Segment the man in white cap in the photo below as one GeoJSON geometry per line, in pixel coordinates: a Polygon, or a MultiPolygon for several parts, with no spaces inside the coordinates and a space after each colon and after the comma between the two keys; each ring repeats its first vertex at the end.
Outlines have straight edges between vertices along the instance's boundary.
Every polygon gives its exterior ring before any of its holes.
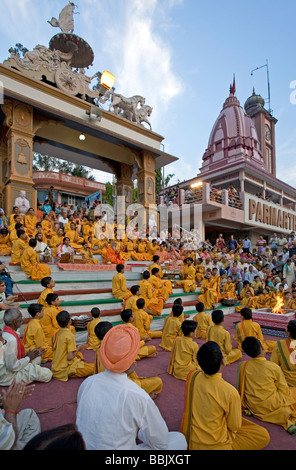
{"type": "Polygon", "coordinates": [[[165,422],[151,397],[135,383],[128,379],[128,375],[133,367],[137,356],[140,342],[139,332],[133,327],[126,325],[117,325],[109,330],[102,342],[100,352],[100,358],[106,370],[85,379],[78,391],[76,424],[84,439],[87,450],[187,450],[186,440],[183,434],[176,432],[169,432],[165,422]],[[137,437],[142,443],[137,444],[137,437]]]}

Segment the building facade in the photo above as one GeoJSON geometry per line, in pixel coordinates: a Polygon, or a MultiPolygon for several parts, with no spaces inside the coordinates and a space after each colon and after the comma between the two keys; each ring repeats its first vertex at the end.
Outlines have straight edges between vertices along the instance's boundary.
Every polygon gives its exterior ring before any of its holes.
{"type": "Polygon", "coordinates": [[[243,108],[235,95],[235,88],[231,86],[229,96],[225,101],[222,109],[212,128],[207,146],[202,159],[202,165],[196,177],[171,187],[165,188],[160,195],[160,202],[165,204],[172,208],[191,206],[199,204],[201,208],[199,221],[191,219],[191,227],[198,222],[200,223],[202,237],[213,242],[221,232],[226,236],[234,233],[238,239],[248,235],[253,243],[262,235],[268,238],[274,233],[281,233],[288,234],[296,230],[296,189],[287,184],[276,177],[276,163],[275,128],[277,121],[265,107],[264,99],[253,91],[252,95],[247,99],[243,108]]]}

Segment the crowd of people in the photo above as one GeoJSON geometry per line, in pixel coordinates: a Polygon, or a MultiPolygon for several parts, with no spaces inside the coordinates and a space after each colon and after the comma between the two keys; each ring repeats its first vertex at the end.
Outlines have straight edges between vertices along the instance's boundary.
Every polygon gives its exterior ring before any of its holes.
{"type": "Polygon", "coordinates": [[[58,215],[45,202],[35,215],[32,208],[23,216],[16,207],[7,219],[2,211],[0,255],[11,257],[11,263],[16,264],[32,279],[39,278],[42,288],[38,300],[27,307],[30,319],[21,338],[18,332],[23,321],[13,290],[13,282],[4,269],[0,274],[0,321],[3,331],[0,335],[0,384],[3,388],[0,421],[0,449],[65,448],[66,443],[79,449],[123,449],[127,450],[263,449],[271,439],[265,428],[242,417],[242,411],[259,419],[280,425],[291,434],[296,434],[296,395],[293,389],[296,382],[296,365],[291,354],[296,337],[296,320],[290,320],[287,330],[288,341],[265,341],[259,324],[252,320],[252,309],[265,307],[274,308],[280,300],[282,308],[296,309],[296,281],[295,277],[296,239],[294,231],[288,236],[274,234],[268,241],[260,235],[254,247],[247,236],[237,240],[233,234],[226,240],[221,232],[215,241],[200,242],[193,231],[177,237],[174,233],[161,237],[154,225],[151,232],[130,223],[132,238],[115,223],[116,238],[110,237],[111,229],[103,217],[70,208],[66,204],[58,215]],[[84,254],[85,262],[98,262],[94,255],[101,255],[102,263],[116,265],[112,283],[112,296],[122,302],[121,324],[116,326],[100,318],[100,310],[93,307],[87,327],[87,341],[76,345],[75,332],[70,313],[62,308],[50,270],[51,263],[64,261],[65,255],[84,254]],[[27,383],[49,382],[53,379],[65,382],[75,377],[84,378],[78,393],[76,425],[61,427],[42,434],[37,414],[32,410],[19,410],[22,400],[34,392],[34,386],[27,383]],[[157,348],[149,343],[157,338],[159,347],[171,354],[167,373],[186,383],[186,398],[180,432],[170,433],[154,401],[164,387],[160,376],[140,378],[135,371],[135,363],[141,359],[155,357],[157,348]],[[151,329],[152,318],[160,317],[174,286],[196,294],[195,314],[191,320],[184,310],[181,298],[177,298],[160,331],[151,329]],[[228,331],[223,327],[224,315],[218,304],[230,302],[242,318],[236,328],[235,344],[228,331]],[[130,260],[147,262],[139,282],[127,289],[124,264],[130,260]],[[240,372],[238,389],[223,380],[220,372],[221,366],[238,362],[240,372]],[[88,363],[83,352],[87,349],[95,351],[95,361],[88,363]],[[252,359],[240,363],[243,351],[252,359]],[[97,239],[96,226],[99,222],[101,230],[97,239]],[[203,339],[204,343],[199,347],[195,339],[203,339]],[[29,270],[29,263],[39,268],[29,270]],[[266,353],[271,353],[270,360],[266,360],[266,353]]]}

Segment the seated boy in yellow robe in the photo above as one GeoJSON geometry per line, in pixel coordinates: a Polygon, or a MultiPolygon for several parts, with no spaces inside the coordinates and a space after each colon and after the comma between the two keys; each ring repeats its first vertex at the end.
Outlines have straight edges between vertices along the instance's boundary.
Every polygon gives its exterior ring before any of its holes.
{"type": "Polygon", "coordinates": [[[19,264],[21,262],[21,258],[24,251],[28,246],[27,239],[28,241],[28,236],[24,230],[19,229],[17,232],[17,236],[18,236],[17,240],[13,241],[12,246],[11,259],[11,263],[15,264],[19,264]]]}
{"type": "Polygon", "coordinates": [[[225,299],[236,299],[236,287],[235,283],[232,282],[232,280],[231,276],[229,276],[227,277],[227,281],[224,285],[220,296],[220,300],[225,299]]]}
{"type": "Polygon", "coordinates": [[[224,314],[222,310],[215,310],[211,313],[213,325],[209,327],[207,334],[206,341],[215,341],[220,347],[223,354],[225,365],[230,364],[239,360],[242,356],[241,350],[236,348],[232,348],[232,343],[230,333],[224,328],[222,324],[224,320],[224,314]]]}
{"type": "Polygon", "coordinates": [[[123,300],[126,299],[132,295],[126,284],[126,279],[124,275],[124,268],[125,268],[124,264],[117,264],[116,269],[117,273],[113,276],[112,281],[112,293],[114,298],[123,300]]]}
{"type": "Polygon", "coordinates": [[[211,272],[207,271],[204,279],[201,285],[201,295],[198,296],[198,301],[203,303],[204,304],[206,309],[210,310],[217,307],[218,301],[218,296],[216,288],[216,281],[213,277],[211,272]]]}
{"type": "Polygon", "coordinates": [[[245,294],[240,303],[241,304],[236,307],[236,312],[242,312],[240,311],[244,308],[249,308],[253,309],[257,308],[257,300],[258,300],[256,296],[252,295],[252,293],[249,289],[245,294]]]}
{"type": "MultiPolygon", "coordinates": [[[[156,348],[155,346],[146,346],[146,343],[152,339],[151,337],[145,337],[145,338],[141,340],[139,349],[138,354],[136,360],[139,360],[143,358],[154,357],[157,355],[156,348]]],[[[126,309],[121,312],[121,318],[123,323],[131,325],[135,328],[136,328],[135,323],[135,316],[132,310],[130,309],[126,309]]]]}
{"type": "Polygon", "coordinates": [[[160,278],[160,273],[159,268],[153,268],[151,272],[151,276],[148,280],[151,284],[154,290],[154,294],[156,297],[160,297],[164,299],[165,301],[168,300],[169,296],[169,291],[166,286],[164,281],[160,278]]]}
{"type": "Polygon", "coordinates": [[[167,288],[169,294],[172,294],[173,292],[172,288],[172,284],[170,280],[164,279],[164,274],[162,269],[160,265],[160,259],[158,255],[154,255],[153,258],[153,262],[149,267],[148,265],[148,269],[152,275],[153,268],[158,268],[159,272],[159,277],[162,281],[163,285],[167,288]]]}
{"type": "Polygon", "coordinates": [[[45,300],[46,304],[44,307],[44,314],[40,321],[41,326],[44,332],[45,337],[45,341],[47,345],[52,345],[52,338],[59,328],[59,326],[56,320],[56,317],[59,312],[63,310],[60,306],[61,302],[57,294],[49,293],[45,300]]]}
{"type": "Polygon", "coordinates": [[[240,312],[241,317],[241,321],[236,324],[236,330],[235,334],[237,343],[239,349],[242,349],[242,341],[248,336],[252,336],[256,337],[260,341],[266,352],[271,352],[275,346],[276,342],[271,340],[265,340],[262,333],[261,326],[256,322],[252,320],[252,310],[248,307],[243,307],[240,312]]]}
{"type": "Polygon", "coordinates": [[[87,345],[87,349],[90,349],[95,350],[99,347],[99,343],[97,337],[95,333],[95,327],[99,324],[101,320],[100,317],[101,313],[99,308],[95,307],[94,306],[91,310],[92,321],[91,319],[91,321],[87,323],[87,341],[86,339],[87,345]]]}
{"type": "Polygon", "coordinates": [[[183,269],[180,272],[180,276],[181,280],[176,282],[177,286],[182,286],[184,290],[185,293],[192,292],[196,291],[196,285],[195,281],[196,273],[193,263],[194,262],[192,258],[189,257],[184,260],[185,265],[183,269]]]}
{"type": "Polygon", "coordinates": [[[43,306],[47,306],[47,304],[46,299],[48,294],[53,293],[54,293],[53,289],[55,286],[55,281],[51,278],[53,277],[46,277],[41,280],[41,286],[45,288],[44,289],[41,293],[38,299],[37,303],[43,305],[43,306]]]}
{"type": "Polygon", "coordinates": [[[145,307],[150,314],[157,316],[161,316],[162,311],[164,303],[166,299],[160,295],[157,296],[157,292],[149,281],[150,277],[150,272],[147,270],[143,272],[141,281],[139,281],[139,285],[141,290],[141,297],[143,297],[145,301],[145,307]]]}
{"type": "Polygon", "coordinates": [[[158,338],[162,337],[162,331],[151,330],[151,323],[153,319],[152,315],[147,313],[144,309],[145,305],[145,299],[140,297],[136,302],[137,309],[134,313],[135,323],[136,328],[139,330],[140,336],[141,339],[148,338],[158,338]]]}
{"type": "Polygon", "coordinates": [[[173,313],[173,317],[167,317],[165,320],[162,332],[162,340],[159,346],[168,351],[172,351],[173,344],[176,337],[182,335],[180,316],[182,315],[183,311],[183,306],[178,304],[172,306],[173,313]]]}
{"type": "Polygon", "coordinates": [[[79,252],[82,249],[83,237],[80,237],[78,231],[74,222],[73,221],[70,225],[70,230],[65,233],[65,237],[69,238],[70,239],[70,243],[72,247],[75,251],[79,252]]]}
{"type": "Polygon", "coordinates": [[[260,450],[267,446],[270,440],[269,433],[261,426],[242,418],[241,403],[239,394],[235,387],[223,379],[221,371],[223,364],[223,354],[217,342],[207,342],[200,347],[197,354],[197,360],[202,371],[193,371],[189,373],[186,383],[185,402],[181,426],[181,431],[186,437],[188,445],[188,450],[260,450]]]}
{"type": "MultiPolygon", "coordinates": [[[[129,373],[128,378],[134,382],[140,387],[148,393],[152,399],[155,399],[161,391],[163,387],[163,383],[160,377],[139,377],[134,370],[129,373]]],[[[111,322],[103,321],[96,326],[95,330],[98,340],[100,344],[107,333],[113,326],[111,322]]],[[[102,362],[100,356],[100,345],[96,351],[96,355],[94,369],[95,374],[105,371],[105,367],[102,362]]]]}
{"type": "Polygon", "coordinates": [[[1,229],[0,230],[0,255],[3,256],[10,256],[11,254],[12,246],[11,248],[12,242],[11,244],[9,232],[7,228],[3,228],[1,229]]]}
{"type": "Polygon", "coordinates": [[[203,263],[203,259],[201,258],[197,258],[195,266],[196,274],[196,283],[199,284],[204,280],[205,274],[205,267],[203,263]]]}
{"type": "Polygon", "coordinates": [[[41,280],[42,278],[50,276],[51,272],[49,266],[43,263],[39,263],[39,256],[35,250],[37,244],[37,240],[32,237],[29,241],[29,246],[26,248],[24,250],[21,257],[21,268],[27,275],[27,276],[33,280],[41,280]]]}
{"type": "Polygon", "coordinates": [[[81,244],[81,248],[79,251],[80,255],[81,253],[83,257],[87,264],[98,264],[98,259],[93,258],[93,255],[89,246],[87,242],[82,242],[81,244]]]}
{"type": "Polygon", "coordinates": [[[197,343],[193,341],[195,334],[197,326],[197,322],[190,320],[185,320],[181,326],[183,336],[178,336],[175,340],[172,348],[168,370],[168,373],[181,380],[186,381],[188,375],[191,370],[200,370],[197,360],[197,353],[199,348],[197,343]]]}
{"type": "Polygon", "coordinates": [[[26,229],[26,231],[29,237],[34,235],[35,228],[38,221],[36,216],[34,214],[34,209],[32,208],[30,208],[24,218],[24,225],[26,229]]]}
{"type": "Polygon", "coordinates": [[[75,336],[70,329],[71,323],[71,319],[70,314],[66,311],[62,311],[57,314],[56,320],[59,326],[59,329],[54,336],[52,346],[53,353],[52,368],[53,378],[63,381],[68,381],[69,378],[80,377],[87,377],[94,374],[94,363],[87,363],[85,359],[80,351],[87,348],[87,344],[82,343],[76,346],[75,336]]]}
{"type": "Polygon", "coordinates": [[[53,356],[52,351],[52,347],[47,344],[45,340],[44,332],[41,326],[40,321],[44,315],[44,310],[43,305],[39,304],[31,304],[28,308],[28,312],[32,318],[29,322],[26,327],[22,338],[22,342],[24,346],[26,352],[33,349],[38,348],[43,352],[41,357],[43,362],[51,361],[53,356]]]}
{"type": "Polygon", "coordinates": [[[296,389],[288,386],[283,373],[280,367],[272,361],[268,361],[265,356],[266,352],[259,339],[249,336],[244,339],[242,343],[243,351],[252,359],[239,364],[237,386],[241,397],[242,407],[246,414],[250,414],[260,420],[282,426],[286,430],[291,434],[296,434],[296,389]]]}
{"type": "Polygon", "coordinates": [[[255,295],[254,289],[251,286],[250,282],[249,281],[245,281],[244,280],[243,285],[244,286],[240,294],[240,298],[242,299],[246,296],[247,292],[249,292],[251,293],[251,297],[254,297],[255,295]]]}
{"type": "Polygon", "coordinates": [[[201,338],[206,339],[209,327],[213,325],[212,319],[210,315],[205,312],[205,307],[203,303],[202,302],[198,302],[195,306],[197,313],[193,318],[193,320],[197,322],[196,337],[197,338],[201,338]]]}
{"type": "Polygon", "coordinates": [[[296,334],[296,320],[290,320],[287,326],[286,330],[287,338],[277,341],[271,355],[270,360],[280,366],[282,370],[287,383],[289,387],[296,387],[296,360],[295,356],[296,334]]]}

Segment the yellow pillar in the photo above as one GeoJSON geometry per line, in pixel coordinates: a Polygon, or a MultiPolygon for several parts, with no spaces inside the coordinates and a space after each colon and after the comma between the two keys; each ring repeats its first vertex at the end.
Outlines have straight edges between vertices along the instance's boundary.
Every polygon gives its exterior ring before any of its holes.
{"type": "Polygon", "coordinates": [[[133,171],[132,166],[121,162],[120,165],[120,169],[117,175],[116,188],[116,192],[117,196],[121,196],[125,198],[125,203],[126,207],[133,203],[133,184],[132,177],[133,171]]]}
{"type": "Polygon", "coordinates": [[[149,205],[155,205],[155,158],[153,154],[147,151],[141,151],[142,165],[139,169],[137,178],[138,188],[138,195],[137,199],[138,203],[144,206],[148,215],[149,205]]]}
{"type": "MultiPolygon", "coordinates": [[[[2,110],[5,115],[3,126],[6,131],[5,138],[7,141],[7,161],[4,157],[5,152],[1,151],[2,164],[5,174],[3,173],[4,185],[2,192],[4,199],[5,212],[8,216],[12,213],[12,209],[15,204],[16,199],[20,196],[20,191],[25,192],[25,198],[29,201],[29,205],[36,211],[37,207],[37,193],[34,187],[34,182],[32,178],[34,125],[33,118],[33,107],[14,100],[5,99],[2,105],[2,110]]],[[[2,145],[3,143],[3,130],[2,132],[2,145]]]]}

